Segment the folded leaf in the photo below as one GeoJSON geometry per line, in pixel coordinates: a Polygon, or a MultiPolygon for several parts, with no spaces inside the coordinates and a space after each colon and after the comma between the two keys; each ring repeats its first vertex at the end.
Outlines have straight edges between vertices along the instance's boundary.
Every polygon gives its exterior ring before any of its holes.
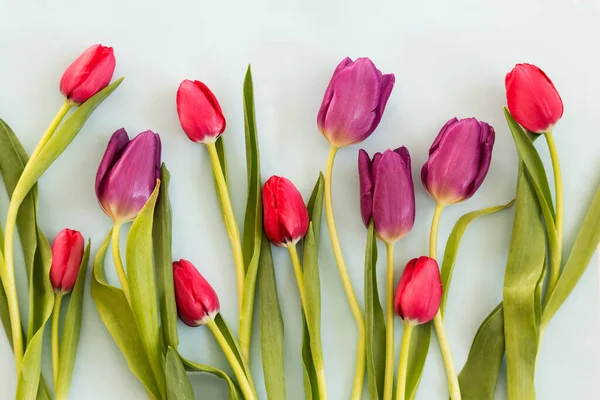
{"type": "Polygon", "coordinates": [[[189,370],[199,372],[208,373],[222,379],[227,383],[228,387],[229,400],[243,400],[243,397],[237,385],[226,373],[219,369],[210,366],[199,364],[180,356],[183,363],[189,370]]]}
{"type": "Polygon", "coordinates": [[[79,342],[82,316],[82,311],[85,283],[90,255],[90,242],[88,241],[81,263],[76,283],[70,295],[68,308],[65,318],[60,348],[59,364],[58,383],[55,389],[55,395],[57,399],[67,399],[71,383],[76,357],[79,342]]]}
{"type": "Polygon", "coordinates": [[[166,382],[166,391],[168,400],[194,400],[195,398],[193,389],[181,360],[176,351],[172,347],[168,347],[165,366],[166,382]]]}
{"type": "Polygon", "coordinates": [[[228,345],[235,356],[238,362],[241,366],[244,371],[245,376],[247,377],[251,387],[255,393],[255,389],[249,364],[246,360],[242,355],[241,350],[238,343],[235,339],[228,326],[220,313],[216,315],[214,322],[227,342],[228,345]]]}
{"type": "Polygon", "coordinates": [[[425,364],[430,345],[432,325],[431,322],[425,324],[414,326],[409,347],[408,366],[406,386],[406,398],[410,400],[414,400],[416,396],[418,388],[425,364]]]}
{"type": "Polygon", "coordinates": [[[120,288],[110,286],[107,282],[104,270],[105,256],[111,237],[110,231],[96,256],[91,282],[91,294],[104,324],[125,358],[131,371],[139,379],[153,399],[161,399],[162,397],[157,385],[138,331],[132,312],[123,292],[120,288]]]}

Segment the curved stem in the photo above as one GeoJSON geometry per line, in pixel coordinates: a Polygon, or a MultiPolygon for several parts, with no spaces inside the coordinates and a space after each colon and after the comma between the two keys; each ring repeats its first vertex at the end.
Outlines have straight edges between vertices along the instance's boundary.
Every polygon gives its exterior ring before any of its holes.
{"type": "Polygon", "coordinates": [[[405,400],[406,392],[406,386],[407,370],[411,336],[414,327],[408,323],[404,323],[404,330],[401,350],[400,351],[400,358],[398,371],[396,400],[405,400]]]}
{"type": "Polygon", "coordinates": [[[357,400],[362,398],[365,369],[366,345],[366,334],[365,321],[354,291],[352,285],[344,259],[336,228],[332,202],[332,176],[334,160],[338,149],[331,147],[326,168],[324,187],[324,191],[326,216],[332,247],[336,262],[349,304],[357,325],[358,331],[358,339],[355,372],[351,399],[357,400]]]}
{"type": "Polygon", "coordinates": [[[444,208],[444,204],[436,203],[436,205],[432,221],[430,233],[429,252],[429,257],[434,258],[432,259],[437,259],[437,241],[439,225],[441,214],[444,208]]]}
{"type": "Polygon", "coordinates": [[[440,347],[447,375],[450,397],[453,400],[461,400],[460,388],[448,340],[440,311],[439,310],[434,319],[434,324],[440,347]]]}
{"type": "Polygon", "coordinates": [[[387,268],[386,279],[386,344],[385,367],[384,389],[383,396],[383,400],[392,400],[393,390],[394,355],[394,306],[393,302],[394,290],[394,248],[393,244],[386,243],[387,268]]]}
{"type": "Polygon", "coordinates": [[[125,270],[122,262],[120,250],[120,232],[122,224],[115,221],[112,231],[112,240],[111,244],[113,257],[116,271],[123,291],[126,298],[130,305],[130,295],[128,282],[125,270]]]}
{"type": "MultiPolygon", "coordinates": [[[[303,311],[307,324],[310,324],[310,320],[308,314],[308,310],[306,298],[303,273],[301,263],[298,254],[296,244],[291,244],[286,248],[288,248],[296,277],[297,283],[302,305],[303,311]]],[[[315,362],[315,366],[317,378],[317,383],[320,400],[327,400],[328,396],[327,394],[323,356],[318,357],[313,357],[313,361],[315,362]]],[[[312,350],[313,345],[311,340],[310,345],[312,350]]],[[[311,330],[309,326],[309,334],[311,330]]]]}
{"type": "Polygon", "coordinates": [[[54,385],[54,389],[56,393],[58,384],[59,370],[59,328],[61,305],[63,297],[63,293],[59,292],[60,293],[56,293],[52,318],[51,336],[52,350],[52,362],[54,385]]]}
{"type": "MultiPolygon", "coordinates": [[[[23,352],[23,342],[17,292],[14,271],[14,239],[16,227],[16,221],[19,208],[29,191],[25,191],[24,187],[32,187],[34,183],[19,180],[12,194],[7,214],[6,223],[6,233],[4,247],[5,264],[0,272],[0,276],[4,287],[7,299],[11,324],[15,362],[16,376],[20,375],[23,352]]],[[[71,107],[71,104],[66,100],[42,136],[25,167],[34,164],[41,150],[56,130],[58,126],[71,107]]]]}
{"type": "Polygon", "coordinates": [[[208,150],[212,166],[223,214],[224,223],[231,243],[232,248],[237,280],[238,298],[238,304],[240,316],[242,312],[244,287],[245,271],[242,249],[239,230],[234,214],[229,192],[217,151],[215,143],[207,143],[206,146],[208,150]]]}
{"type": "Polygon", "coordinates": [[[215,320],[210,320],[207,324],[208,328],[210,329],[222,350],[233,370],[245,399],[248,400],[256,400],[257,396],[254,392],[249,381],[250,377],[246,376],[244,370],[240,364],[222,333],[214,321],[215,320]]]}
{"type": "Polygon", "coordinates": [[[546,299],[550,297],[558,281],[560,274],[560,269],[562,258],[563,228],[564,224],[563,219],[564,209],[563,190],[562,175],[556,145],[551,130],[544,133],[548,146],[553,168],[555,187],[556,209],[556,217],[555,221],[557,234],[557,245],[552,249],[553,253],[550,258],[550,272],[549,281],[546,299]]]}

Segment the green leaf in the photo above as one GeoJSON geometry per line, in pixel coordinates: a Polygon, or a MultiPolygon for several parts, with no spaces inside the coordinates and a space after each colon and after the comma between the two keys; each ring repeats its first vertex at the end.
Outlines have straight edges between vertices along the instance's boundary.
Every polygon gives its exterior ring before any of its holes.
{"type": "Polygon", "coordinates": [[[378,256],[376,238],[373,221],[371,220],[368,227],[365,255],[365,314],[367,347],[366,352],[366,364],[369,395],[372,400],[382,399],[384,390],[386,343],[386,329],[384,313],[380,301],[377,283],[377,273],[376,269],[378,256]]]}
{"type": "MultiPolygon", "coordinates": [[[[318,389],[318,382],[316,370],[313,360],[310,345],[310,336],[304,315],[302,315],[303,336],[302,343],[303,378],[305,390],[305,400],[318,400],[320,397],[318,389]]],[[[277,397],[269,396],[269,399],[277,399],[277,397]]]]}
{"type": "Polygon", "coordinates": [[[504,335],[504,319],[502,303],[500,303],[488,316],[482,323],[475,336],[466,362],[458,377],[462,399],[465,400],[494,400],[498,373],[500,369],[504,353],[505,346],[504,335]]]}
{"type": "MultiPolygon", "coordinates": [[[[8,303],[4,289],[3,285],[0,285],[0,319],[1,321],[8,340],[12,347],[12,334],[11,325],[8,308],[8,303]]],[[[4,258],[0,255],[2,258],[1,264],[5,264],[4,258]]]]}
{"type": "Polygon", "coordinates": [[[319,172],[319,175],[307,204],[307,208],[309,213],[310,219],[312,223],[315,242],[317,245],[317,249],[320,241],[320,236],[322,217],[323,205],[324,183],[324,178],[322,172],[319,172]]]}
{"type": "Polygon", "coordinates": [[[412,335],[409,347],[408,366],[406,386],[406,398],[411,400],[415,399],[417,391],[425,364],[430,345],[432,324],[430,323],[415,326],[413,329],[412,335]]]}
{"type": "Polygon", "coordinates": [[[140,335],[141,341],[147,355],[161,394],[165,392],[165,380],[162,355],[163,351],[161,344],[161,334],[159,325],[155,275],[153,259],[153,246],[152,237],[154,208],[160,188],[160,183],[158,181],[152,194],[132,224],[127,240],[126,258],[127,272],[127,278],[130,288],[131,309],[140,335]]]}
{"type": "Polygon", "coordinates": [[[572,249],[564,267],[555,289],[549,297],[546,305],[543,311],[541,325],[545,327],[572,291],[581,277],[590,261],[600,242],[600,187],[599,187],[588,210],[572,249]]]}
{"type": "Polygon", "coordinates": [[[96,255],[91,282],[91,294],[104,324],[127,361],[129,368],[145,387],[154,399],[161,399],[162,397],[157,385],[144,348],[130,307],[121,288],[110,286],[107,282],[104,270],[105,255],[111,238],[111,232],[109,232],[104,242],[96,255]]]}
{"type": "Polygon", "coordinates": [[[229,400],[243,400],[243,397],[236,383],[223,371],[219,369],[210,366],[199,364],[185,358],[180,356],[183,363],[189,370],[199,372],[207,373],[212,375],[225,381],[228,387],[229,396],[229,400]]]}
{"type": "Polygon", "coordinates": [[[224,141],[222,136],[220,136],[215,143],[215,145],[223,174],[226,184],[228,184],[228,170],[226,157],[224,141]]]}
{"type": "Polygon", "coordinates": [[[214,321],[217,327],[221,332],[232,352],[235,356],[239,364],[241,365],[245,375],[247,377],[251,387],[255,391],[254,383],[252,377],[250,367],[246,360],[242,355],[239,345],[220,313],[218,313],[215,318],[214,321]]]}
{"type": "Polygon", "coordinates": [[[271,251],[271,244],[267,238],[263,236],[260,255],[259,276],[259,306],[260,328],[260,339],[264,380],[268,399],[275,400],[286,400],[286,384],[284,366],[284,326],[281,312],[271,251]]]}
{"type": "Polygon", "coordinates": [[[79,341],[81,325],[85,282],[90,255],[90,242],[88,241],[81,263],[76,283],[70,296],[69,303],[65,319],[60,348],[58,383],[55,389],[55,394],[58,399],[67,399],[72,378],[79,341]]]}
{"type": "Polygon", "coordinates": [[[193,389],[181,360],[176,350],[169,346],[167,351],[165,367],[166,381],[166,391],[168,400],[194,400],[195,398],[193,389]]]}
{"type": "Polygon", "coordinates": [[[504,330],[507,362],[508,398],[535,399],[534,377],[539,339],[539,302],[536,298],[536,290],[540,277],[544,272],[546,251],[544,230],[540,208],[533,186],[523,171],[524,167],[521,163],[517,187],[515,213],[511,243],[505,274],[503,297],[504,315],[504,330]]]}
{"type": "Polygon", "coordinates": [[[442,286],[444,288],[440,308],[442,315],[444,315],[444,313],[450,286],[454,267],[460,243],[465,232],[469,224],[476,219],[483,216],[495,213],[508,208],[512,206],[515,200],[511,200],[510,202],[504,205],[487,208],[471,212],[464,215],[457,221],[450,235],[446,244],[441,270],[442,286]]]}
{"type": "Polygon", "coordinates": [[[256,123],[255,118],[253,88],[251,70],[249,65],[244,81],[243,92],[244,115],[248,192],[244,221],[244,226],[242,242],[242,252],[245,265],[244,293],[242,301],[242,313],[240,320],[240,337],[249,344],[251,335],[256,286],[261,247],[263,225],[262,216],[262,186],[260,170],[260,159],[256,123]]]}
{"type": "Polygon", "coordinates": [[[170,173],[163,162],[161,170],[161,188],[159,192],[154,214],[153,235],[153,245],[157,279],[156,283],[158,294],[158,299],[160,311],[161,325],[165,346],[177,349],[179,342],[177,328],[177,310],[175,301],[172,264],[172,221],[171,206],[169,198],[169,191],[170,173]]]}

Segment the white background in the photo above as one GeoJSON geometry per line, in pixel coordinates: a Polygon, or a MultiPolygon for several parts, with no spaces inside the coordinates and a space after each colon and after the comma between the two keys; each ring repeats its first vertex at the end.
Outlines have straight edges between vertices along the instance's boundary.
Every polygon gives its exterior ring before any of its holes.
{"type": "MultiPolygon", "coordinates": [[[[565,103],[565,115],[555,130],[565,181],[566,249],[570,248],[585,210],[599,181],[600,153],[600,58],[598,49],[600,4],[597,0],[433,1],[216,1],[18,1],[0,0],[0,114],[14,129],[30,152],[62,102],[57,86],[63,69],[89,45],[100,42],[114,47],[117,60],[116,76],[127,77],[117,91],[99,108],[71,146],[40,181],[40,223],[50,239],[63,227],[76,228],[92,239],[94,253],[110,228],[110,221],[96,204],[93,179],[110,134],[122,126],[132,135],[149,128],[162,134],[164,160],[172,172],[171,190],[174,216],[173,254],[193,261],[220,294],[224,318],[237,330],[235,276],[229,243],[219,214],[206,150],[188,141],[179,126],[175,106],[175,91],[183,78],[203,80],[219,98],[227,119],[226,142],[234,207],[238,221],[242,220],[246,194],[241,85],[248,62],[253,68],[263,178],[278,174],[290,178],[307,197],[319,172],[324,167],[329,147],[316,128],[316,112],[333,69],[343,57],[370,56],[383,72],[396,74],[396,84],[381,124],[372,137],[361,145],[370,152],[406,145],[412,154],[417,203],[417,221],[411,233],[396,246],[396,272],[411,258],[427,252],[427,236],[434,204],[420,185],[419,172],[433,138],[448,118],[474,116],[493,124],[498,135],[488,178],[470,202],[448,208],[441,219],[440,250],[456,219],[467,211],[507,202],[514,194],[517,158],[503,115],[505,74],[518,62],[536,62],[553,79],[565,103]]],[[[574,292],[550,324],[540,350],[536,380],[538,399],[588,399],[599,397],[600,355],[600,322],[596,257],[574,292]]],[[[447,311],[446,325],[457,368],[462,367],[479,324],[501,298],[503,275],[512,224],[512,210],[478,220],[468,229],[459,253],[447,311]]],[[[85,297],[83,327],[71,394],[72,399],[145,399],[145,394],[104,327],[88,292],[85,297]]],[[[330,399],[348,399],[353,375],[356,331],[335,266],[327,233],[323,232],[320,258],[323,289],[323,343],[330,399]]],[[[360,219],[356,160],[359,145],[339,151],[334,173],[334,202],[341,241],[356,291],[362,303],[365,230],[360,219]]],[[[273,249],[284,318],[288,399],[303,399],[300,351],[300,309],[295,280],[286,251],[273,249]]],[[[191,359],[230,370],[206,329],[180,326],[182,352],[191,359]]],[[[447,399],[446,380],[437,345],[433,340],[418,399],[447,399]]],[[[7,341],[0,335],[0,399],[14,397],[13,360],[7,341]]],[[[193,377],[198,396],[205,400],[227,398],[221,382],[209,377],[193,377]]],[[[253,372],[264,399],[257,328],[253,344],[253,372]]],[[[498,398],[504,398],[505,373],[500,374],[498,398]]],[[[544,143],[537,144],[545,161],[549,161],[544,143]]],[[[8,202],[4,194],[0,202],[4,215],[8,202]]],[[[400,343],[402,327],[398,321],[396,344],[400,343]]],[[[384,266],[380,258],[379,277],[383,284],[384,266]]],[[[21,308],[25,313],[26,295],[22,291],[21,308]]]]}

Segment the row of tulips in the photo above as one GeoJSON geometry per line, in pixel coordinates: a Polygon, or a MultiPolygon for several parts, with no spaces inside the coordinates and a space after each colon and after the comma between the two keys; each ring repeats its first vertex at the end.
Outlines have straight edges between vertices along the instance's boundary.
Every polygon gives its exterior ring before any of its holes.
{"type": "MultiPolygon", "coordinates": [[[[426,360],[433,325],[444,361],[451,399],[483,399],[493,396],[498,368],[497,362],[506,350],[509,399],[534,399],[533,379],[539,341],[549,320],[571,292],[600,240],[600,195],[596,195],[573,251],[564,264],[562,254],[563,217],[562,182],[552,130],[563,114],[563,104],[553,84],[537,66],[519,63],[506,77],[507,119],[520,155],[515,224],[505,280],[504,301],[490,315],[477,333],[469,359],[461,375],[457,375],[444,325],[444,310],[461,233],[472,219],[507,208],[513,203],[469,213],[459,220],[447,244],[443,264],[439,265],[437,234],[443,208],[470,199],[482,185],[491,162],[496,131],[488,124],[474,118],[450,119],[435,138],[421,172],[421,182],[436,204],[431,225],[428,255],[409,260],[396,284],[393,246],[410,232],[417,218],[410,152],[404,146],[369,156],[362,148],[358,153],[360,213],[368,232],[365,262],[365,312],[361,309],[345,262],[335,222],[332,198],[333,164],[339,149],[364,141],[377,129],[394,86],[394,74],[382,74],[368,58],[344,59],[335,69],[317,116],[317,125],[331,148],[324,175],[319,177],[308,204],[290,180],[274,175],[262,184],[250,69],[243,84],[248,174],[248,198],[242,235],[234,215],[230,196],[223,137],[227,122],[215,94],[201,81],[183,80],[177,92],[177,110],[182,129],[191,140],[207,147],[226,233],[230,239],[237,281],[239,313],[238,334],[232,333],[220,312],[219,297],[193,264],[184,259],[172,263],[169,174],[161,159],[160,135],[148,130],[130,139],[124,128],[114,132],[98,168],[95,187],[99,204],[114,223],[95,259],[90,290],[104,324],[151,399],[194,399],[194,394],[186,371],[208,372],[226,381],[231,399],[258,399],[258,393],[249,364],[255,298],[259,298],[264,377],[269,399],[286,398],[282,348],[283,331],[269,243],[288,250],[297,282],[304,328],[303,358],[307,398],[325,400],[328,396],[320,337],[320,285],[318,275],[318,250],[321,216],[323,206],[337,266],[358,330],[356,369],[349,397],[360,400],[366,375],[371,399],[414,399],[426,360]],[[207,325],[230,364],[236,379],[217,369],[187,359],[178,352],[177,315],[188,326],[207,325]],[[532,142],[540,134],[546,136],[553,162],[556,207],[551,202],[546,174],[532,142]],[[385,244],[387,261],[384,309],[380,304],[374,271],[377,257],[376,238],[385,244]],[[394,383],[394,312],[405,322],[397,378],[394,383]],[[109,244],[120,286],[110,285],[103,268],[109,244]],[[124,260],[119,244],[123,225],[131,223],[124,260]],[[519,333],[538,315],[533,336],[519,333]],[[544,290],[547,250],[549,279],[544,290]],[[513,286],[515,282],[526,289],[520,294],[513,286]],[[514,255],[528,253],[527,261],[514,255]],[[524,355],[522,342],[530,346],[524,355]],[[526,248],[524,236],[533,244],[526,248]]],[[[90,47],[65,71],[59,87],[66,100],[28,160],[14,133],[1,120],[0,139],[11,144],[4,160],[27,160],[0,168],[11,196],[0,267],[2,320],[15,354],[18,399],[66,399],[69,391],[82,317],[82,304],[89,250],[81,233],[67,228],[59,233],[50,248],[36,221],[37,181],[75,137],[94,110],[122,81],[111,82],[116,64],[112,49],[98,45],[90,47]],[[14,237],[18,226],[30,288],[30,318],[27,332],[23,332],[16,295],[14,237]],[[42,377],[41,358],[45,325],[51,317],[53,392],[42,377]],[[61,303],[70,292],[71,296],[60,337],[61,303]],[[19,179],[7,180],[6,170],[19,179]]]]}

